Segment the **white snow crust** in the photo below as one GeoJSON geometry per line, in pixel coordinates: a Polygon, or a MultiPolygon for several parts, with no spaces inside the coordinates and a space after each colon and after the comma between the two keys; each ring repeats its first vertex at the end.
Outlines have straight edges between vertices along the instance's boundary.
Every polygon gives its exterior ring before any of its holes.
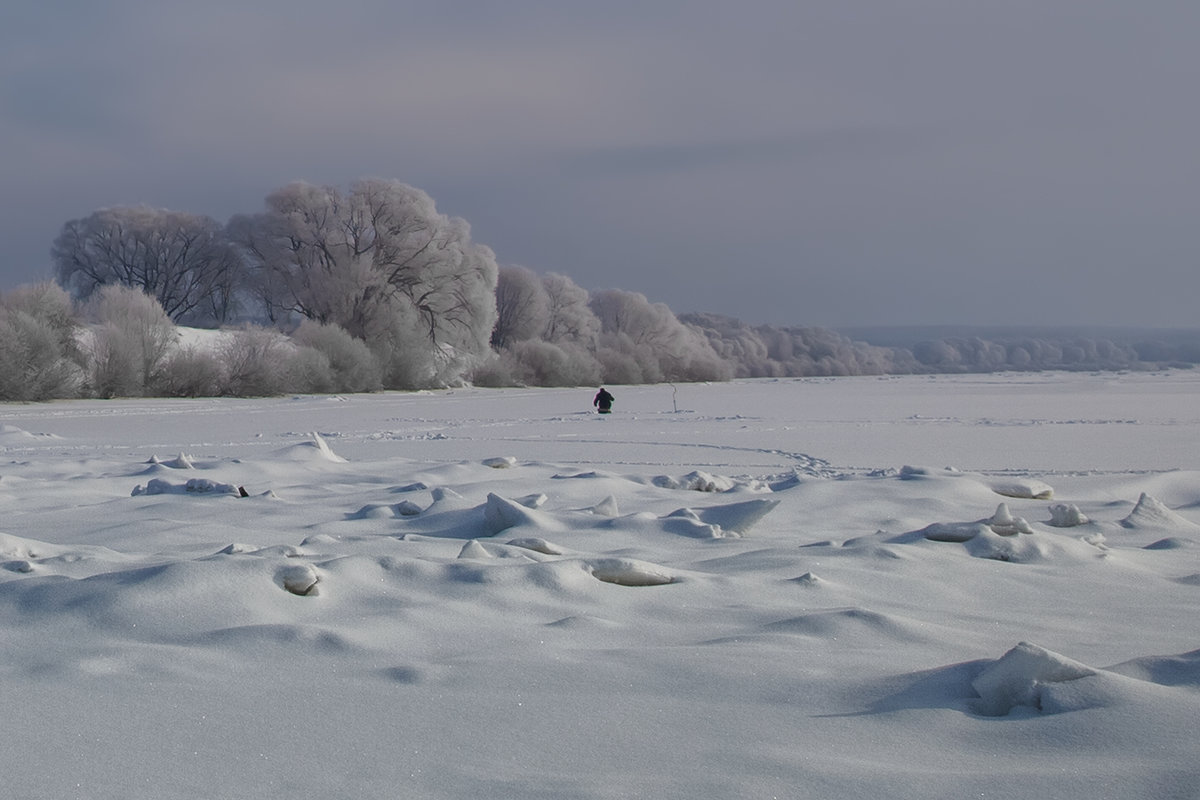
{"type": "Polygon", "coordinates": [[[480,389],[246,400],[119,400],[0,406],[0,706],[5,709],[0,794],[15,798],[713,798],[1132,798],[1193,796],[1200,783],[1200,622],[1200,375],[1173,373],[1118,375],[1047,374],[738,381],[713,385],[612,387],[620,411],[601,420],[589,408],[594,389],[480,389]]]}

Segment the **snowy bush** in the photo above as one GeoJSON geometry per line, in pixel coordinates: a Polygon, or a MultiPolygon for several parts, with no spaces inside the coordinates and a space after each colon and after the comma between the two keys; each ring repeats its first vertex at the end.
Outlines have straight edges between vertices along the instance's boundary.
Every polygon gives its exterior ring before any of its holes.
{"type": "Polygon", "coordinates": [[[109,285],[101,288],[88,304],[88,314],[97,324],[92,335],[91,366],[92,392],[101,397],[153,395],[157,390],[162,368],[170,351],[176,344],[178,336],[176,328],[155,299],[137,290],[118,285],[109,285]]]}
{"type": "Polygon", "coordinates": [[[600,347],[597,352],[596,356],[602,367],[603,382],[611,384],[634,385],[648,382],[640,365],[633,355],[611,347],[600,347]]]}
{"type": "Polygon", "coordinates": [[[439,377],[455,371],[448,355],[423,346],[414,348],[410,344],[414,338],[420,339],[420,323],[415,314],[401,306],[396,309],[396,313],[385,320],[385,325],[366,341],[380,368],[384,387],[390,389],[415,389],[439,386],[439,377]]]}
{"type": "Polygon", "coordinates": [[[83,377],[81,367],[64,355],[55,332],[51,325],[24,312],[0,309],[0,399],[26,401],[73,397],[78,393],[83,377]]]}
{"type": "Polygon", "coordinates": [[[195,347],[184,347],[176,350],[168,357],[161,370],[160,377],[160,389],[165,396],[185,397],[205,397],[219,395],[225,380],[223,367],[217,356],[211,351],[195,347]]]}
{"type": "Polygon", "coordinates": [[[498,388],[519,385],[520,381],[514,376],[512,359],[503,354],[497,354],[475,367],[471,375],[471,382],[477,386],[498,388]]]}
{"type": "Polygon", "coordinates": [[[270,396],[293,390],[289,380],[292,376],[292,348],[284,336],[275,330],[249,325],[232,332],[220,349],[219,356],[225,368],[225,380],[221,394],[235,396],[270,396]]]}
{"type": "Polygon", "coordinates": [[[292,335],[293,340],[324,355],[327,359],[331,385],[327,391],[350,392],[363,392],[376,391],[382,388],[382,380],[378,362],[365,342],[352,336],[338,325],[322,324],[306,319],[292,335]]]}
{"type": "Polygon", "coordinates": [[[328,393],[338,391],[336,380],[328,356],[312,347],[297,345],[293,341],[290,353],[287,357],[284,366],[284,375],[282,379],[285,383],[283,392],[328,393]]]}
{"type": "Polygon", "coordinates": [[[72,397],[77,395],[83,382],[82,357],[75,340],[77,324],[72,312],[70,299],[63,290],[50,282],[15,290],[4,297],[0,305],[0,399],[25,401],[72,397]]]}
{"type": "Polygon", "coordinates": [[[83,360],[77,341],[77,335],[80,325],[73,302],[65,290],[51,280],[40,283],[18,287],[4,296],[2,306],[10,310],[23,312],[45,323],[54,332],[59,346],[65,355],[78,362],[83,360]]]}

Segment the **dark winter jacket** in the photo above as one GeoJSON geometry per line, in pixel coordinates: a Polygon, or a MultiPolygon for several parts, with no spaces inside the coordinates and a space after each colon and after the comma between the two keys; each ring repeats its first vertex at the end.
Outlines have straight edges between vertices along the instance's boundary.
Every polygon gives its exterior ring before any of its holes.
{"type": "Polygon", "coordinates": [[[594,398],[593,405],[596,406],[601,413],[609,413],[612,405],[614,401],[614,397],[606,389],[601,388],[594,398]]]}

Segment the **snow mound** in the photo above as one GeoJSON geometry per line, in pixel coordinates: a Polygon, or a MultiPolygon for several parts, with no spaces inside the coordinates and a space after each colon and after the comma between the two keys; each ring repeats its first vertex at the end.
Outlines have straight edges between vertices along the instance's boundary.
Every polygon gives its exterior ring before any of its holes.
{"type": "Polygon", "coordinates": [[[9,424],[0,424],[0,444],[4,445],[17,444],[28,441],[47,439],[61,439],[58,435],[39,433],[32,433],[19,427],[9,424]]]}
{"type": "Polygon", "coordinates": [[[416,516],[423,513],[423,509],[417,504],[409,500],[405,500],[392,507],[397,516],[404,517],[416,516]]]}
{"type": "Polygon", "coordinates": [[[1130,529],[1196,529],[1200,527],[1179,515],[1157,499],[1144,492],[1140,496],[1139,500],[1134,509],[1119,523],[1124,527],[1130,529]]]}
{"type": "Polygon", "coordinates": [[[567,550],[544,539],[535,537],[524,538],[512,539],[507,544],[511,546],[526,549],[546,555],[565,555],[567,550]]]}
{"type": "Polygon", "coordinates": [[[529,526],[541,529],[557,530],[559,526],[549,517],[516,501],[507,499],[493,493],[489,493],[484,508],[484,520],[485,528],[491,536],[508,529],[519,526],[529,526]]]}
{"type": "Polygon", "coordinates": [[[1056,527],[1074,527],[1087,524],[1090,520],[1080,510],[1075,504],[1054,504],[1049,507],[1051,515],[1050,525],[1056,527]]]}
{"type": "Polygon", "coordinates": [[[674,511],[661,519],[663,529],[668,532],[693,538],[709,539],[726,538],[726,534],[721,530],[719,526],[702,522],[695,510],[688,508],[682,508],[674,511]]]}
{"type": "Polygon", "coordinates": [[[948,467],[942,470],[938,470],[934,468],[915,465],[903,465],[898,473],[901,480],[919,480],[942,476],[947,476],[958,477],[964,474],[960,470],[948,467]]]}
{"type": "Polygon", "coordinates": [[[0,532],[0,558],[9,559],[37,559],[59,554],[63,548],[53,545],[0,532]]]}
{"type": "Polygon", "coordinates": [[[504,545],[472,539],[463,545],[458,554],[457,559],[472,559],[476,560],[493,559],[511,559],[515,558],[525,561],[541,561],[535,555],[541,555],[540,551],[532,548],[526,548],[515,546],[511,543],[504,545]]]}
{"type": "Polygon", "coordinates": [[[710,524],[720,525],[722,529],[744,535],[760,520],[781,504],[779,500],[756,499],[726,505],[707,507],[699,512],[700,519],[710,524]]]}
{"type": "Polygon", "coordinates": [[[981,672],[971,683],[980,698],[973,704],[975,712],[984,716],[1006,716],[1018,706],[1030,707],[1039,711],[1044,711],[1049,687],[1097,675],[1097,670],[1029,642],[1021,642],[981,672]]]}
{"type": "Polygon", "coordinates": [[[967,551],[973,557],[1016,563],[1026,563],[1043,560],[1049,553],[1042,542],[1032,537],[1016,537],[1010,534],[997,534],[990,527],[986,527],[980,534],[963,544],[967,551]]]}
{"type": "Polygon", "coordinates": [[[281,586],[290,593],[301,596],[314,596],[318,593],[317,588],[320,579],[314,567],[308,563],[284,566],[277,571],[276,577],[281,586]]]}
{"type": "Polygon", "coordinates": [[[764,624],[762,628],[764,633],[793,635],[845,643],[857,643],[879,642],[881,638],[895,642],[910,642],[923,640],[923,634],[908,621],[899,616],[858,607],[820,609],[764,624]]]}
{"type": "Polygon", "coordinates": [[[1040,480],[1032,479],[1018,479],[1007,478],[1000,480],[994,479],[986,482],[994,492],[1003,496],[1021,499],[1032,499],[1047,500],[1052,499],[1054,492],[1053,488],[1040,480]]]}
{"type": "Polygon", "coordinates": [[[195,469],[194,464],[191,457],[181,452],[175,458],[167,461],[160,460],[157,456],[153,456],[146,462],[153,466],[159,466],[171,469],[195,469]]]}
{"type": "Polygon", "coordinates": [[[1179,655],[1138,658],[1106,669],[1094,668],[1029,642],[1021,642],[998,660],[986,664],[970,683],[978,697],[968,700],[969,709],[982,716],[1005,716],[1019,712],[1052,715],[1084,710],[1128,706],[1143,709],[1165,706],[1178,708],[1181,702],[1187,703],[1200,683],[1200,650],[1179,655]],[[1177,692],[1176,687],[1184,689],[1183,695],[1177,692]]]}
{"type": "Polygon", "coordinates": [[[669,532],[693,538],[715,539],[720,538],[738,538],[748,533],[754,524],[779,505],[779,500],[756,499],[748,501],[698,509],[690,508],[680,508],[660,519],[663,529],[669,532]]]}
{"type": "Polygon", "coordinates": [[[609,495],[598,503],[586,509],[587,512],[604,517],[616,517],[619,513],[619,508],[617,498],[613,495],[609,495]]]}
{"type": "Polygon", "coordinates": [[[795,578],[790,579],[791,582],[801,586],[812,587],[818,587],[828,582],[811,571],[803,574],[795,578]]]}
{"type": "Polygon", "coordinates": [[[589,480],[611,478],[617,477],[616,475],[596,470],[591,470],[572,474],[562,473],[556,473],[551,476],[551,480],[573,480],[578,479],[589,480]]]}
{"type": "Polygon", "coordinates": [[[398,509],[398,504],[368,504],[361,507],[354,512],[347,514],[346,518],[351,520],[374,519],[385,519],[394,518],[400,515],[398,509]]]}
{"type": "Polygon", "coordinates": [[[274,455],[278,458],[294,461],[306,461],[340,463],[347,463],[346,459],[334,453],[320,433],[313,432],[309,441],[299,443],[276,451],[274,455]]]}
{"type": "Polygon", "coordinates": [[[919,531],[925,539],[936,542],[959,543],[968,542],[982,533],[991,530],[985,522],[958,522],[944,523],[933,523],[919,531]]]}
{"type": "Polygon", "coordinates": [[[624,586],[637,587],[657,586],[671,584],[678,581],[678,577],[663,567],[639,560],[627,558],[600,558],[588,562],[588,569],[595,578],[603,582],[624,586]]]}
{"type": "Polygon", "coordinates": [[[937,522],[913,532],[893,537],[889,541],[906,544],[921,539],[937,542],[963,544],[968,554],[974,557],[1008,562],[1025,563],[1043,560],[1053,551],[1065,552],[1070,547],[1035,535],[1031,526],[1022,518],[1012,516],[1005,503],[1001,503],[992,517],[970,522],[937,522]]]}
{"type": "Polygon", "coordinates": [[[913,481],[919,480],[966,479],[995,494],[1018,499],[1051,499],[1054,494],[1053,488],[1039,479],[1006,476],[998,478],[964,471],[953,467],[938,469],[923,466],[905,465],[900,469],[898,476],[900,480],[913,481]]]}
{"type": "MultiPolygon", "coordinates": [[[[991,539],[998,537],[1013,537],[1019,534],[1033,534],[1034,530],[1026,520],[1012,515],[1006,503],[1000,503],[992,516],[984,519],[966,522],[946,522],[932,523],[916,533],[931,541],[955,543],[965,543],[973,541],[978,538],[991,539]]],[[[912,537],[901,537],[902,541],[912,537]]]]}
{"type": "Polygon", "coordinates": [[[994,515],[985,522],[994,533],[1004,536],[1011,536],[1019,533],[1030,534],[1034,532],[1028,522],[1020,517],[1013,517],[1006,503],[1000,503],[994,515]]]}
{"type": "Polygon", "coordinates": [[[694,471],[678,478],[665,475],[655,476],[651,481],[655,486],[675,490],[684,490],[704,492],[725,492],[734,488],[736,484],[735,480],[722,476],[715,476],[703,471],[694,471]]]}
{"type": "Polygon", "coordinates": [[[1197,547],[1197,541],[1184,537],[1167,537],[1144,546],[1143,549],[1148,550],[1171,550],[1189,548],[1197,547]]]}
{"type": "Polygon", "coordinates": [[[482,465],[495,469],[505,469],[517,466],[517,459],[513,457],[494,457],[482,460],[482,465]]]}
{"type": "Polygon", "coordinates": [[[397,503],[369,503],[346,515],[346,519],[351,520],[380,519],[387,519],[413,517],[424,513],[424,509],[419,505],[411,500],[404,500],[397,503]]]}
{"type": "Polygon", "coordinates": [[[1200,687],[1200,649],[1177,655],[1144,657],[1125,662],[1108,668],[1109,671],[1129,677],[1165,686],[1181,686],[1195,689],[1200,687]]]}
{"type": "Polygon", "coordinates": [[[190,479],[183,483],[177,484],[158,478],[153,478],[144,486],[138,485],[131,491],[131,496],[171,494],[212,495],[241,495],[239,488],[230,484],[216,482],[208,479],[200,478],[190,479]]]}
{"type": "Polygon", "coordinates": [[[458,505],[465,502],[465,498],[453,489],[446,487],[437,487],[431,490],[431,497],[434,505],[458,505]]]}

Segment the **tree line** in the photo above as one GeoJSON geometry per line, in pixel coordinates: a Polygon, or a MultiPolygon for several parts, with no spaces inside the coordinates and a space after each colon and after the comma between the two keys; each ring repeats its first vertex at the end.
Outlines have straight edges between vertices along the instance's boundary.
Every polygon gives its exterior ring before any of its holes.
{"type": "Polygon", "coordinates": [[[366,178],[344,190],[296,182],[268,194],[262,212],[235,216],[224,224],[201,215],[143,207],[106,208],[65,224],[50,249],[56,280],[0,294],[0,400],[34,400],[67,397],[265,395],[293,392],[351,392],[439,387],[459,384],[560,386],[723,380],[742,377],[787,377],[1040,369],[1121,369],[1193,364],[1200,360],[1200,343],[1155,341],[1129,344],[1098,340],[944,338],[905,347],[869,345],[824,328],[755,326],[714,314],[675,315],[667,306],[620,288],[588,292],[564,274],[500,265],[491,249],[473,241],[466,221],[439,213],[430,195],[398,181],[366,178]],[[183,330],[208,329],[209,335],[181,337],[183,330]]]}

